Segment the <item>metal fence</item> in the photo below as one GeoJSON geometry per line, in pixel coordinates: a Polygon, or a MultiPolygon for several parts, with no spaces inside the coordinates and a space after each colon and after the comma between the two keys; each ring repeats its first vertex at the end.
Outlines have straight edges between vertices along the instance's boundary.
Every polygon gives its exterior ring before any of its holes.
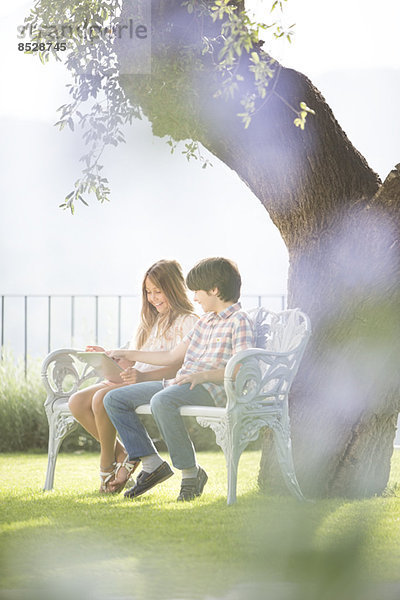
{"type": "MultiPolygon", "coordinates": [[[[1,295],[1,359],[8,350],[15,356],[23,356],[26,374],[29,358],[42,358],[54,349],[64,347],[83,348],[88,344],[99,344],[108,348],[119,347],[133,336],[139,321],[141,299],[140,295],[85,295],[1,295]]],[[[264,306],[275,311],[284,310],[287,298],[282,294],[262,294],[258,295],[242,295],[241,300],[244,310],[259,306],[264,306]]]]}

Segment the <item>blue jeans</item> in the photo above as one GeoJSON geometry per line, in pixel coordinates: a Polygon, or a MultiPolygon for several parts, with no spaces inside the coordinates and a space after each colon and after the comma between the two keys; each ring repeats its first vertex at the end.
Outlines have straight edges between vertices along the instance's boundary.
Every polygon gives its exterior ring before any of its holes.
{"type": "Polygon", "coordinates": [[[131,460],[158,452],[135,410],[138,406],[150,403],[152,412],[161,434],[167,445],[173,465],[178,469],[187,469],[195,466],[196,462],[194,447],[187,433],[185,425],[179,411],[180,407],[186,405],[214,405],[213,399],[203,386],[199,385],[190,391],[190,384],[172,385],[163,389],[162,382],[143,382],[111,390],[104,396],[104,406],[109,417],[119,434],[131,460]]]}

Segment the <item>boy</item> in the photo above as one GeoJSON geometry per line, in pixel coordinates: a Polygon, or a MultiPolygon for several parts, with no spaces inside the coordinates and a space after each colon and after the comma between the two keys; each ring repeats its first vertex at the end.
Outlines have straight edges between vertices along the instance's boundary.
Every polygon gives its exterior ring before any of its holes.
{"type": "Polygon", "coordinates": [[[208,478],[204,470],[197,464],[195,452],[179,411],[182,405],[212,405],[223,406],[226,401],[223,384],[225,366],[232,355],[240,351],[254,346],[254,336],[252,323],[238,301],[240,295],[241,279],[237,266],[231,261],[223,258],[209,258],[201,261],[187,274],[187,285],[195,294],[194,298],[202,307],[205,313],[177,347],[167,352],[124,351],[118,350],[112,352],[111,356],[163,366],[183,364],[175,378],[165,386],[163,382],[142,382],[111,391],[104,397],[104,405],[127,450],[130,461],[141,459],[143,469],[133,487],[125,492],[126,497],[133,498],[139,496],[174,474],[167,462],[161,459],[139,418],[134,411],[140,405],[150,403],[153,416],[166,443],[174,466],[182,472],[182,482],[178,501],[187,501],[201,495],[208,478]]]}

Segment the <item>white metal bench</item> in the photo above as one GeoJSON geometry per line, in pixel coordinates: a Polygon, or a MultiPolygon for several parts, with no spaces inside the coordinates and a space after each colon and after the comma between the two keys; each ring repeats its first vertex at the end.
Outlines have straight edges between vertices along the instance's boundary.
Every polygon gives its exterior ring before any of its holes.
{"type": "MultiPolygon", "coordinates": [[[[272,427],[280,467],[288,489],[297,499],[304,499],[296,478],[292,456],[288,407],[288,395],[311,332],[309,318],[297,308],[276,314],[261,308],[250,311],[257,330],[257,348],[242,351],[231,358],[226,366],[224,384],[228,402],[225,408],[210,406],[182,406],[181,415],[195,417],[201,426],[212,428],[216,436],[216,441],[223,451],[226,459],[228,480],[227,502],[232,505],[236,500],[237,473],[240,456],[249,443],[257,438],[262,427],[272,427]],[[234,378],[239,364],[239,370],[234,378]]],[[[48,464],[44,490],[52,490],[57,456],[62,441],[78,426],[68,407],[68,400],[71,394],[81,388],[84,383],[97,377],[92,368],[80,362],[74,349],[60,349],[49,354],[43,362],[42,376],[47,392],[45,407],[49,425],[48,464]]],[[[144,405],[135,410],[139,414],[151,414],[150,405],[144,405]]]]}

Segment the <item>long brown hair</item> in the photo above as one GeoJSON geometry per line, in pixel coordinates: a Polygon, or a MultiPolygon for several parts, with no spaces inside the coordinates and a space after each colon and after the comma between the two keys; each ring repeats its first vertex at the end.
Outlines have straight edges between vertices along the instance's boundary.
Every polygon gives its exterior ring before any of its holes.
{"type": "Polygon", "coordinates": [[[163,334],[169,329],[177,317],[182,314],[194,314],[192,305],[187,296],[187,289],[180,264],[174,260],[160,260],[151,266],[144,275],[142,286],[142,302],[141,319],[136,338],[137,346],[138,350],[142,347],[148,338],[155,323],[158,319],[160,326],[159,332],[163,334]],[[166,297],[170,308],[165,314],[161,315],[153,305],[148,301],[146,289],[146,281],[148,277],[155,286],[161,290],[166,297]]]}

